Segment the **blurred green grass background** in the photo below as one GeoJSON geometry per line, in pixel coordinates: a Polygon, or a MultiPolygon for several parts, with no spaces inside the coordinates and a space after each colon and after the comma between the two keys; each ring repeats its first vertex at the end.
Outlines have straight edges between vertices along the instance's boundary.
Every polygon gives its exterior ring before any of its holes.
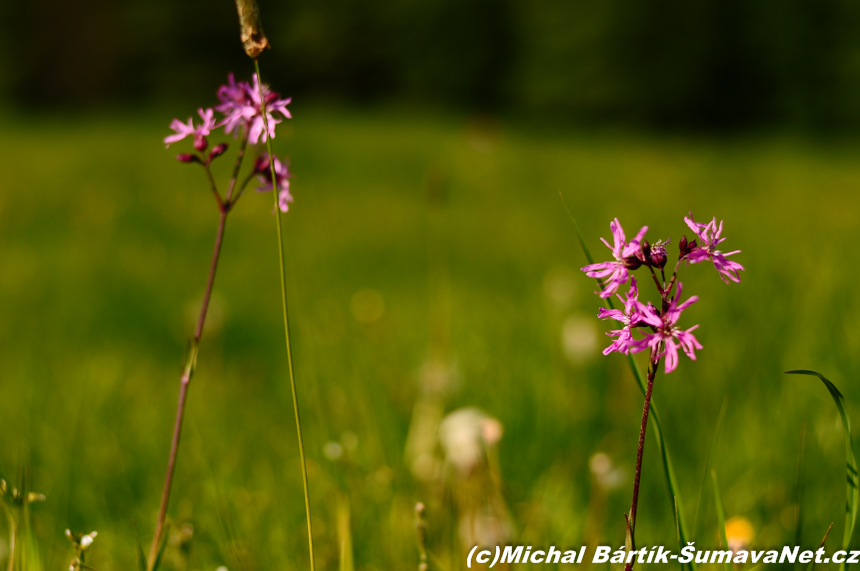
{"type": "MultiPolygon", "coordinates": [[[[677,372],[658,376],[655,389],[689,520],[693,521],[718,412],[727,399],[727,414],[710,464],[718,472],[727,517],[743,516],[753,523],[758,547],[782,545],[795,537],[795,473],[802,426],[807,444],[802,543],[816,548],[830,522],[841,537],[845,481],[842,430],[830,397],[817,380],[780,374],[787,368],[814,368],[831,378],[846,395],[849,413],[858,418],[860,333],[855,245],[860,229],[860,144],[765,134],[720,139],[607,131],[544,131],[485,118],[294,105],[295,120],[281,126],[274,149],[292,158],[294,205],[285,217],[289,299],[320,570],[339,566],[338,514],[348,500],[355,569],[407,569],[418,563],[411,515],[416,500],[429,502],[430,551],[463,565],[451,542],[455,508],[450,496],[415,480],[404,460],[404,447],[435,320],[433,267],[442,267],[450,283],[450,357],[457,381],[444,409],[475,405],[505,426],[497,452],[503,492],[518,543],[576,548],[583,540],[623,543],[642,400],[622,356],[600,356],[608,326],[598,322],[594,282],[577,271],[585,262],[558,195],[563,191],[597,260],[608,256],[598,237],[610,237],[608,223],[617,215],[630,236],[647,223],[649,239],[678,238],[689,233],[682,216],[725,219],[726,250],[741,249],[742,284],[725,286],[708,264],[683,269],[684,294],[702,297],[684,316],[683,326],[701,323],[699,362],[682,358],[677,372]],[[618,487],[602,490],[589,469],[589,457],[603,451],[624,474],[618,487]],[[385,312],[363,317],[355,294],[369,289],[380,294],[385,312]],[[436,214],[427,196],[435,181],[444,180],[445,204],[436,214]],[[323,455],[325,443],[354,441],[335,462],[323,455]]],[[[88,561],[101,571],[135,566],[133,519],[147,542],[152,532],[166,461],[183,355],[202,295],[218,214],[199,167],[177,163],[161,144],[171,117],[188,111],[172,108],[163,114],[60,117],[7,121],[0,130],[5,175],[0,183],[0,472],[10,479],[25,466],[32,488],[48,497],[33,509],[33,523],[46,570],[66,565],[72,554],[62,530],[100,531],[88,561]]],[[[175,526],[195,525],[189,551],[170,547],[167,568],[195,570],[302,568],[307,560],[300,475],[280,316],[274,221],[270,197],[250,192],[231,215],[188,413],[170,513],[175,526]]],[[[636,539],[640,545],[675,545],[674,524],[656,449],[648,436],[636,539]]],[[[716,519],[708,491],[699,516],[698,546],[716,545],[716,519]]]]}

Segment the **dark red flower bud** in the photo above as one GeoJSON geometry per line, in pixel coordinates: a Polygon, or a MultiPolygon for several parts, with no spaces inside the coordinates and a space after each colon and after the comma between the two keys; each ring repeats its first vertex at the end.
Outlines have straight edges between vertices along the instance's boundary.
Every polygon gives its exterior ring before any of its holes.
{"type": "Polygon", "coordinates": [[[643,259],[647,261],[650,257],[651,253],[651,247],[650,243],[646,240],[644,240],[641,245],[641,252],[643,255],[643,259]]]}
{"type": "Polygon", "coordinates": [[[665,245],[669,241],[664,242],[659,239],[651,249],[649,261],[652,266],[662,269],[665,267],[668,258],[665,245]]]}
{"type": "Polygon", "coordinates": [[[176,156],[177,160],[184,163],[202,163],[198,155],[191,154],[180,154],[176,156]]]}
{"type": "Polygon", "coordinates": [[[685,259],[691,252],[697,248],[697,243],[695,239],[689,242],[687,242],[686,236],[683,236],[679,242],[679,249],[680,259],[685,259]]]}
{"type": "Polygon", "coordinates": [[[268,153],[257,158],[254,164],[254,173],[264,175],[264,176],[268,173],[270,177],[270,170],[268,153]]]}
{"type": "Polygon", "coordinates": [[[639,257],[634,255],[635,256],[630,256],[624,259],[624,263],[626,268],[632,270],[637,269],[642,266],[643,262],[639,257]]]}
{"type": "Polygon", "coordinates": [[[210,151],[209,156],[210,161],[225,153],[229,146],[225,143],[221,144],[217,145],[210,151]]]}
{"type": "Polygon", "coordinates": [[[206,150],[208,146],[208,142],[206,138],[202,136],[195,136],[194,141],[194,148],[199,151],[202,152],[206,150]]]}

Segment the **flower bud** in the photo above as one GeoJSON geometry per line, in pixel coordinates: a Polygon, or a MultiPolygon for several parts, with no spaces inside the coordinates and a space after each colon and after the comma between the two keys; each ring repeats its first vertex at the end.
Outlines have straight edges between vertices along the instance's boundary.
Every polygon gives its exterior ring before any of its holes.
{"type": "Polygon", "coordinates": [[[658,268],[663,269],[667,262],[667,254],[665,245],[669,241],[664,242],[659,239],[650,250],[649,260],[651,265],[658,268]]]}
{"type": "Polygon", "coordinates": [[[685,259],[691,252],[697,248],[697,243],[695,239],[689,242],[688,243],[685,235],[679,240],[679,251],[680,259],[685,259]]]}
{"type": "Polygon", "coordinates": [[[643,264],[642,260],[638,257],[634,255],[628,257],[623,260],[626,268],[631,270],[635,270],[639,268],[643,264]]]}
{"type": "Polygon", "coordinates": [[[221,143],[223,144],[216,145],[210,152],[208,157],[210,161],[225,153],[229,146],[225,143],[221,143]]]}
{"type": "Polygon", "coordinates": [[[254,164],[254,173],[257,174],[264,175],[262,176],[270,175],[269,155],[266,153],[257,158],[254,164]]]}
{"type": "Polygon", "coordinates": [[[194,148],[201,152],[205,151],[208,147],[208,143],[207,139],[203,136],[195,136],[194,141],[194,148]]]}
{"type": "Polygon", "coordinates": [[[643,255],[643,259],[647,261],[650,257],[651,253],[651,247],[650,243],[646,240],[644,240],[641,245],[641,251],[643,255]]]}
{"type": "Polygon", "coordinates": [[[200,163],[202,162],[198,156],[193,154],[180,154],[175,157],[179,162],[188,163],[193,163],[195,162],[200,163]]]}

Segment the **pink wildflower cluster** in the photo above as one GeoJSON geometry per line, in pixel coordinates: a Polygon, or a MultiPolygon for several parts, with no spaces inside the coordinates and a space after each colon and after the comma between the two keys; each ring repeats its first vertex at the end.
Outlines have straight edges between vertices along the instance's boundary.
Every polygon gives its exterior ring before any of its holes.
{"type": "Polygon", "coordinates": [[[292,118],[287,106],[291,102],[291,98],[281,99],[278,93],[271,91],[268,85],[262,84],[262,100],[260,96],[260,87],[258,77],[254,76],[252,82],[236,82],[232,72],[228,77],[228,84],[220,86],[216,93],[221,103],[213,108],[199,109],[198,113],[204,122],[198,126],[194,125],[191,117],[185,124],[175,118],[170,126],[176,133],[163,139],[167,147],[190,135],[194,136],[195,148],[201,151],[206,149],[205,139],[213,129],[224,127],[226,133],[238,135],[241,130],[246,130],[249,143],[267,142],[267,137],[275,138],[275,127],[285,118],[292,118]],[[264,125],[263,112],[263,101],[265,103],[267,130],[264,125]],[[223,117],[216,121],[214,117],[215,110],[223,117]]]}
{"type": "Polygon", "coordinates": [[[622,328],[606,333],[615,340],[603,352],[604,356],[615,351],[626,354],[649,350],[655,363],[665,356],[665,372],[670,373],[677,367],[679,348],[692,360],[696,359],[695,350],[703,348],[692,332],[699,327],[696,324],[684,330],[677,325],[683,311],[698,300],[698,295],[680,303],[682,284],[676,279],[682,261],[692,264],[711,260],[725,283],[741,281],[737,272],[744,270],[742,265],[726,258],[740,251],[722,253],[715,247],[726,239],[721,237],[723,224],[717,225],[715,218],[707,224],[696,223],[691,215],[683,219],[701,241],[701,247],[695,239],[688,242],[685,235],[679,242],[679,258],[670,279],[666,279],[664,270],[667,260],[666,242],[659,241],[652,245],[643,239],[648,227],[643,227],[629,243],[617,218],[610,223],[614,244],[601,239],[611,251],[614,260],[589,265],[581,269],[590,277],[597,278],[601,286],[600,297],[608,300],[615,293],[624,309],[600,309],[598,317],[621,322],[622,328]],[[639,292],[636,279],[630,273],[643,266],[648,268],[661,297],[661,308],[639,301],[639,292]],[[630,287],[624,298],[616,292],[629,281],[630,287]],[[633,337],[633,333],[637,328],[643,336],[640,340],[633,337]]]}
{"type": "MultiPolygon", "coordinates": [[[[255,74],[251,82],[237,82],[231,72],[227,84],[219,87],[216,94],[220,102],[213,108],[197,109],[202,123],[196,124],[190,116],[185,123],[175,118],[169,126],[175,132],[163,139],[167,147],[190,136],[193,140],[193,146],[200,154],[190,153],[181,154],[176,157],[180,162],[201,164],[208,167],[214,159],[226,152],[228,144],[222,143],[217,145],[206,155],[202,154],[208,147],[208,138],[214,130],[223,127],[225,133],[234,135],[253,145],[275,137],[275,127],[284,120],[292,118],[287,106],[292,98],[281,99],[279,94],[271,90],[267,84],[260,85],[258,78],[255,74]],[[216,111],[221,118],[216,118],[216,111]]],[[[292,200],[289,185],[290,174],[287,160],[282,161],[274,157],[275,182],[278,189],[278,202],[280,211],[287,212],[292,200]]],[[[261,192],[272,191],[273,183],[268,152],[262,154],[255,163],[252,175],[257,175],[262,185],[256,189],[261,192]]]]}

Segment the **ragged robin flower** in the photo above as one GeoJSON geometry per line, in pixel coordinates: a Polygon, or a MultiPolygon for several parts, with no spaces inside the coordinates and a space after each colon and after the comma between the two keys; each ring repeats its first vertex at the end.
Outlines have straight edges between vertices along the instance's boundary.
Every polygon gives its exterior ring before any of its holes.
{"type": "Polygon", "coordinates": [[[167,147],[189,136],[194,136],[194,147],[199,151],[204,151],[208,145],[206,138],[212,130],[220,125],[214,120],[214,111],[210,108],[207,109],[199,108],[198,113],[203,121],[201,125],[195,126],[191,117],[188,118],[187,123],[183,123],[177,119],[173,120],[170,126],[176,133],[165,138],[164,141],[167,147]]]}
{"type": "Polygon", "coordinates": [[[619,330],[613,330],[607,333],[608,336],[617,338],[610,345],[602,351],[605,356],[614,351],[628,354],[630,345],[634,341],[632,337],[632,329],[640,320],[637,307],[638,301],[638,292],[636,280],[632,277],[630,288],[625,299],[619,295],[617,296],[624,306],[624,310],[600,308],[598,316],[601,319],[613,319],[622,323],[623,327],[619,330]]]}
{"type": "Polygon", "coordinates": [[[604,280],[604,290],[598,294],[602,298],[607,299],[617,292],[618,288],[626,283],[630,277],[629,270],[638,268],[643,264],[641,242],[648,228],[647,226],[643,226],[631,242],[627,243],[625,233],[616,217],[610,225],[614,240],[614,245],[610,245],[604,238],[600,239],[611,250],[615,260],[606,262],[591,264],[582,268],[588,276],[604,280]]]}
{"type": "Polygon", "coordinates": [[[252,145],[261,142],[266,142],[267,137],[275,138],[275,126],[285,118],[290,119],[291,115],[286,106],[291,103],[291,98],[281,99],[278,93],[271,91],[268,85],[263,84],[262,91],[266,109],[266,121],[268,125],[268,132],[265,128],[262,110],[262,103],[258,77],[254,75],[252,83],[244,82],[236,82],[234,77],[231,73],[228,78],[228,84],[220,87],[217,93],[221,103],[214,108],[225,116],[223,124],[226,134],[237,133],[240,127],[248,128],[248,140],[252,145]]]}
{"type": "Polygon", "coordinates": [[[671,300],[666,311],[661,312],[650,303],[646,305],[636,300],[636,306],[640,320],[654,329],[652,333],[645,333],[645,338],[630,343],[629,350],[635,353],[649,348],[656,353],[664,343],[664,351],[656,355],[656,360],[665,356],[665,373],[671,373],[678,365],[678,346],[680,346],[690,359],[696,360],[695,349],[702,349],[701,345],[692,333],[699,325],[695,325],[686,330],[680,329],[677,325],[681,312],[697,301],[699,296],[693,296],[682,303],[678,303],[682,289],[682,284],[678,283],[677,294],[671,300]]]}
{"type": "Polygon", "coordinates": [[[683,218],[687,225],[694,231],[701,241],[701,245],[691,251],[686,258],[691,264],[709,260],[713,262],[721,277],[726,284],[730,280],[736,283],[740,282],[738,271],[744,271],[743,265],[726,258],[740,252],[740,250],[724,253],[715,248],[727,238],[721,237],[723,226],[722,220],[717,226],[715,216],[711,222],[705,224],[695,222],[691,216],[683,218]]]}

